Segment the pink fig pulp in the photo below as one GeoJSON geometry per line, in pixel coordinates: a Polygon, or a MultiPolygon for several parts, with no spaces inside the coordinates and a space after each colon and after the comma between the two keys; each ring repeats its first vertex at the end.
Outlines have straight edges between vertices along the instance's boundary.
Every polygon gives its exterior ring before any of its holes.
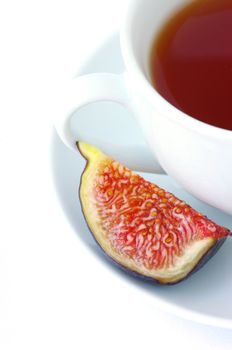
{"type": "Polygon", "coordinates": [[[107,156],[97,149],[85,143],[79,142],[78,146],[81,153],[87,160],[87,166],[82,176],[80,191],[80,195],[83,211],[88,225],[96,240],[107,255],[111,257],[116,263],[133,273],[164,284],[170,284],[179,282],[187,277],[209,259],[221,245],[224,238],[229,235],[229,231],[210,220],[170,193],[151,183],[116,161],[107,156]]]}

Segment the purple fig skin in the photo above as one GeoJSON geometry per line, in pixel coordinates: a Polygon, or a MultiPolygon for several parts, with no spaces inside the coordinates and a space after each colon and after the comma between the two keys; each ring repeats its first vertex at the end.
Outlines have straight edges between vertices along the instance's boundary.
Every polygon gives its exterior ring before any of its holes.
{"type": "MultiPolygon", "coordinates": [[[[138,278],[143,281],[150,282],[153,284],[163,286],[173,286],[178,284],[186,280],[198,271],[204,267],[211,258],[215,255],[225,242],[227,240],[228,236],[227,236],[216,241],[212,248],[208,250],[205,254],[192,270],[191,270],[189,274],[182,279],[175,282],[167,282],[163,283],[160,281],[151,277],[146,276],[127,268],[115,260],[110,256],[107,253],[101,246],[97,240],[94,234],[90,228],[84,212],[80,194],[80,190],[82,182],[82,177],[88,165],[88,161],[86,158],[87,162],[83,172],[81,176],[78,194],[79,194],[79,198],[81,205],[81,209],[86,223],[89,231],[103,254],[112,264],[128,274],[133,277],[138,278]]],[[[78,142],[76,144],[79,150],[78,142]]],[[[82,154],[80,150],[78,151],[82,154]]]]}

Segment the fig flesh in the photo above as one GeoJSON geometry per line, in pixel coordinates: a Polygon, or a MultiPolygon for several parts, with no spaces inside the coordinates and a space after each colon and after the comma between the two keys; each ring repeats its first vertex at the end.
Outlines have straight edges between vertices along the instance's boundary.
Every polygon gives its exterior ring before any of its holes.
{"type": "Polygon", "coordinates": [[[88,225],[95,239],[106,254],[122,268],[140,277],[163,284],[175,284],[186,278],[203,266],[215,253],[230,233],[227,229],[216,224],[170,193],[151,183],[116,161],[107,156],[93,146],[80,142],[77,145],[82,155],[87,161],[87,165],[81,179],[80,196],[83,212],[88,225]]]}

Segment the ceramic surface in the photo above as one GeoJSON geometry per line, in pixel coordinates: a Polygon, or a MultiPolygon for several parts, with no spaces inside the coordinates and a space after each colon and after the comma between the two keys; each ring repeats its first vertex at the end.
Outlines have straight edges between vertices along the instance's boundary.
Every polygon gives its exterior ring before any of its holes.
{"type": "MultiPolygon", "coordinates": [[[[121,272],[106,261],[108,268],[126,278],[129,283],[133,283],[135,288],[141,288],[152,296],[157,305],[163,309],[174,314],[188,319],[207,324],[232,329],[232,305],[231,301],[232,287],[232,273],[231,269],[232,263],[232,240],[229,239],[219,252],[204,268],[189,279],[178,285],[170,287],[161,287],[139,281],[121,272]]],[[[94,140],[107,151],[107,144],[118,142],[124,147],[133,149],[134,145],[144,146],[141,130],[134,122],[127,110],[116,104],[107,102],[102,102],[84,107],[78,111],[73,119],[73,132],[75,137],[76,122],[86,141],[94,140]]],[[[102,259],[102,255],[98,250],[83,218],[78,197],[79,180],[85,165],[84,161],[78,152],[72,152],[64,145],[56,134],[53,140],[53,169],[56,188],[65,213],[80,239],[94,252],[102,259]]],[[[116,34],[93,54],[87,61],[84,67],[80,70],[79,74],[85,74],[104,71],[119,74],[125,69],[120,52],[119,38],[116,34]]],[[[232,217],[220,211],[201,202],[179,187],[171,177],[164,175],[143,174],[146,178],[172,192],[189,203],[195,208],[220,224],[232,228],[232,217]]]]}

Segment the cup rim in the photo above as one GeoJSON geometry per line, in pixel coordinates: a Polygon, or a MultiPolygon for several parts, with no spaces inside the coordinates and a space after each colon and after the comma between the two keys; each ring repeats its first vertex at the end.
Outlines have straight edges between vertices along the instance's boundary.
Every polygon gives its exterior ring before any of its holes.
{"type": "Polygon", "coordinates": [[[158,100],[157,106],[157,110],[165,117],[195,131],[203,133],[220,139],[232,141],[232,131],[208,124],[195,118],[180,110],[174,106],[158,93],[148,80],[141,68],[136,57],[133,52],[132,41],[131,37],[132,33],[133,24],[135,20],[135,15],[138,10],[138,6],[143,2],[132,0],[129,2],[121,28],[120,33],[120,42],[123,59],[126,66],[127,72],[132,74],[139,83],[142,91],[151,100],[153,104],[158,100]]]}

